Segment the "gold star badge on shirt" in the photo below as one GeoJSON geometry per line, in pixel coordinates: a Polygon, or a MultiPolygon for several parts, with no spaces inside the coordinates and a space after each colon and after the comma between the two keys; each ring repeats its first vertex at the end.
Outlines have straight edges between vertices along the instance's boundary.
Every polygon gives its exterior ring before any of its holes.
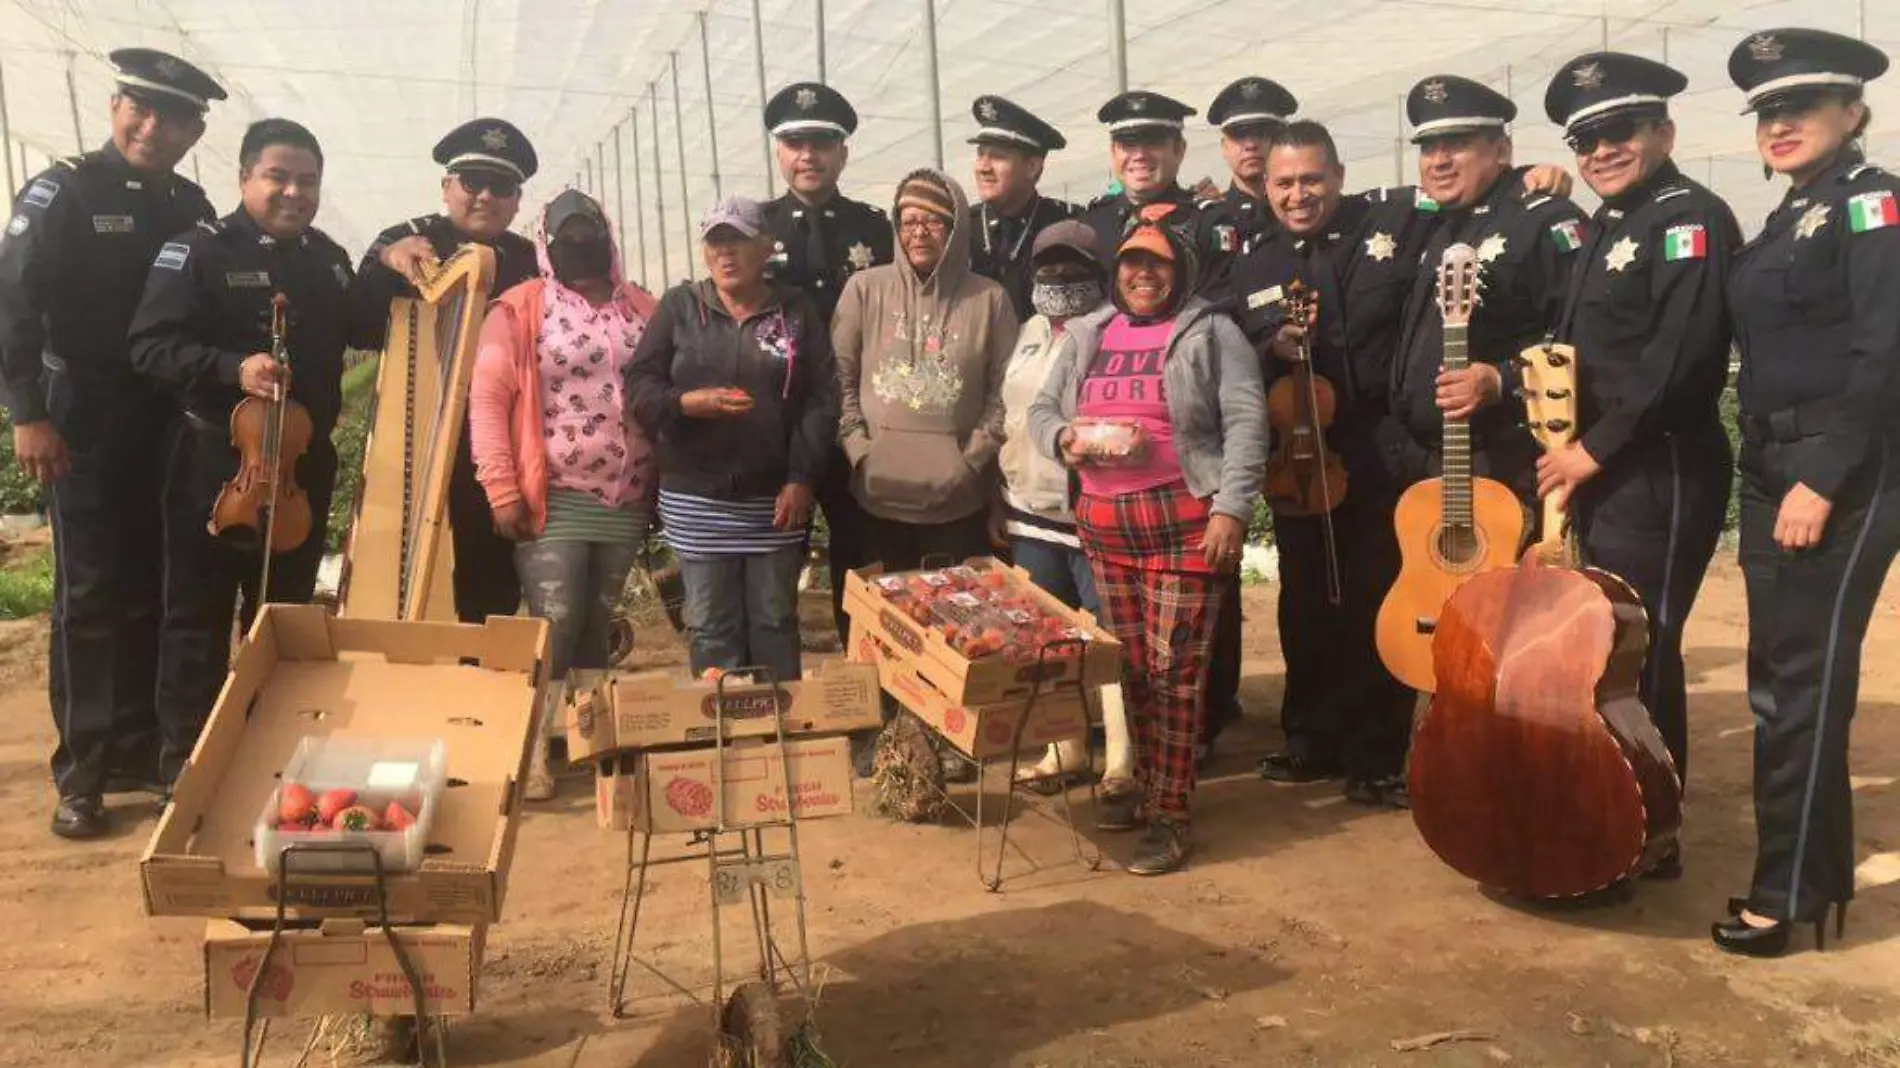
{"type": "Polygon", "coordinates": [[[1494,233],[1486,238],[1480,245],[1477,251],[1479,261],[1483,263],[1490,263],[1506,251],[1507,240],[1504,235],[1494,233]]]}
{"type": "Polygon", "coordinates": [[[1390,234],[1383,232],[1375,232],[1365,243],[1367,255],[1375,261],[1386,261],[1392,258],[1397,249],[1396,242],[1390,234]]]}
{"type": "Polygon", "coordinates": [[[1606,268],[1613,273],[1619,273],[1631,265],[1636,259],[1640,245],[1627,236],[1620,239],[1606,254],[1606,268]]]}
{"type": "Polygon", "coordinates": [[[1823,202],[1814,204],[1803,214],[1796,227],[1796,240],[1811,238],[1827,223],[1829,211],[1829,204],[1823,202]]]}
{"type": "Polygon", "coordinates": [[[863,242],[852,244],[847,253],[848,259],[855,270],[864,270],[871,266],[873,257],[871,249],[863,242]]]}

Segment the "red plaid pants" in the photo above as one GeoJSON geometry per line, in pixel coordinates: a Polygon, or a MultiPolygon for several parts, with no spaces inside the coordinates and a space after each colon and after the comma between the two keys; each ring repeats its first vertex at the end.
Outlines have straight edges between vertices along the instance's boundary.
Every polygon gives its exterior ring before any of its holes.
{"type": "Polygon", "coordinates": [[[1123,647],[1124,694],[1135,752],[1136,778],[1145,796],[1147,811],[1178,821],[1188,821],[1191,797],[1197,782],[1196,749],[1205,716],[1203,696],[1220,597],[1216,575],[1132,568],[1092,555],[1091,564],[1107,626],[1123,647]]]}

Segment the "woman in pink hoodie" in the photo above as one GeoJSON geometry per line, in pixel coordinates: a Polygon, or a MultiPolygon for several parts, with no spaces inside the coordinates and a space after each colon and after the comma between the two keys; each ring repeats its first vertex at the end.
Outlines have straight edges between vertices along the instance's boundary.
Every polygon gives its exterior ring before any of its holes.
{"type": "Polygon", "coordinates": [[[517,543],[516,562],[532,615],[549,620],[551,631],[551,675],[524,794],[530,800],[547,800],[555,791],[547,760],[548,739],[564,696],[569,668],[605,669],[611,615],[649,527],[656,481],[650,445],[632,418],[623,376],[656,305],[654,297],[624,279],[609,223],[597,202],[571,188],[554,198],[545,211],[537,242],[543,275],[507,290],[490,306],[482,330],[469,400],[472,456],[498,532],[517,543]]]}

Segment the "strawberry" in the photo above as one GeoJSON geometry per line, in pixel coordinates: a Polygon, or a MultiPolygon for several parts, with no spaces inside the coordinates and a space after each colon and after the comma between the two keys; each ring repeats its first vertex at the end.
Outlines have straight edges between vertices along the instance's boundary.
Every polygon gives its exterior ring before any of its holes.
{"type": "Polygon", "coordinates": [[[318,802],[317,811],[318,821],[324,824],[334,824],[337,816],[345,810],[356,804],[357,796],[355,791],[345,788],[337,788],[325,792],[318,802]]]}
{"type": "Polygon", "coordinates": [[[280,822],[277,828],[280,832],[297,832],[302,833],[312,831],[311,825],[306,822],[300,820],[296,821],[287,821],[280,822]]]}
{"type": "Polygon", "coordinates": [[[316,797],[308,788],[295,782],[287,782],[280,788],[279,799],[279,820],[283,823],[300,823],[307,822],[315,812],[316,797]]]}
{"type": "Polygon", "coordinates": [[[393,831],[402,831],[414,825],[416,821],[415,817],[398,801],[391,800],[386,808],[382,818],[384,830],[393,831]]]}
{"type": "Polygon", "coordinates": [[[339,812],[330,825],[338,831],[363,832],[375,831],[381,829],[379,820],[375,812],[366,806],[353,804],[339,812]]]}

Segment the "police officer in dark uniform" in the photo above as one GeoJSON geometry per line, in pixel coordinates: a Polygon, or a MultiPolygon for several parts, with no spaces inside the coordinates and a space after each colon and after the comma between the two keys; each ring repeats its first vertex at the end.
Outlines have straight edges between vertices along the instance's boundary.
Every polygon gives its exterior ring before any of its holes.
{"type": "Polygon", "coordinates": [[[154,702],[162,575],[159,485],[170,410],[164,397],[132,374],[124,339],[154,255],[166,238],[216,214],[200,188],[173,170],[204,132],[208,101],[225,99],[227,93],[202,71],[175,57],[145,48],[111,52],[118,88],[111,102],[111,141],[97,151],[60,161],[25,183],[0,244],[0,365],[17,455],[25,472],[46,487],[54,534],[55,594],[51,623],[49,693],[60,740],[51,764],[60,797],[51,828],[65,838],[95,837],[109,830],[102,795],[139,789],[163,793],[154,702]]]}
{"type": "MultiPolygon", "coordinates": [[[[374,326],[369,347],[379,348],[385,343],[390,300],[414,294],[420,266],[448,258],[464,242],[490,246],[497,258],[492,297],[540,274],[533,242],[508,230],[519,210],[522,184],[536,173],[539,163],[533,146],[517,127],[499,118],[483,117],[459,125],[435,145],[432,158],[447,170],[441,184],[445,211],[417,217],[383,230],[365,253],[358,270],[353,313],[374,326]]],[[[514,544],[495,531],[486,497],[476,480],[468,427],[465,421],[450,476],[448,504],[452,538],[454,603],[459,620],[478,624],[491,615],[513,615],[521,605],[521,588],[514,561],[514,544]]]]}
{"type": "Polygon", "coordinates": [[[999,96],[987,95],[976,98],[971,109],[980,126],[968,142],[978,147],[973,186],[981,202],[970,207],[970,223],[975,237],[972,247],[972,269],[978,274],[998,281],[1010,295],[1019,321],[1028,322],[1036,313],[1030,299],[1033,286],[1031,252],[1036,236],[1049,225],[1075,216],[1080,209],[1064,201],[1043,196],[1037,188],[1048,152],[1066,148],[1066,140],[1058,130],[1020,106],[999,96]]]}
{"type": "Polygon", "coordinates": [[[1132,90],[1113,97],[1098,110],[1097,119],[1108,127],[1111,138],[1111,165],[1121,191],[1092,201],[1080,217],[1096,231],[1101,248],[1117,249],[1142,207],[1159,202],[1177,205],[1167,224],[1198,253],[1203,267],[1198,294],[1216,302],[1228,297],[1231,263],[1240,250],[1240,225],[1221,198],[1200,199],[1177,182],[1186,151],[1183,122],[1197,110],[1171,98],[1147,90],[1132,90]]]}
{"type": "Polygon", "coordinates": [[[1864,161],[1857,143],[1869,120],[1862,86],[1887,71],[1888,56],[1862,41],[1810,29],[1782,29],[1752,35],[1733,50],[1728,69],[1755,115],[1764,164],[1793,181],[1786,198],[1737,257],[1728,292],[1741,352],[1741,560],[1749,596],[1748,692],[1756,723],[1754,793],[1758,849],[1749,893],[1730,902],[1730,916],[1711,928],[1716,945],[1733,952],[1770,957],[1786,951],[1794,926],[1814,922],[1818,948],[1830,909],[1836,910],[1836,934],[1844,933],[1845,907],[1856,891],[1848,743],[1864,640],[1878,594],[1900,545],[1900,300],[1900,178],[1864,161]]]}
{"type": "Polygon", "coordinates": [[[1402,473],[1402,484],[1437,475],[1445,416],[1470,419],[1474,474],[1509,484],[1527,507],[1535,498],[1536,445],[1526,428],[1513,357],[1557,328],[1581,234],[1582,213],[1567,197],[1527,193],[1512,160],[1507,124],[1517,115],[1514,103],[1485,85],[1444,74],[1424,79],[1409,92],[1406,107],[1420,153],[1422,204],[1444,213],[1417,269],[1406,311],[1390,392],[1393,420],[1382,428],[1391,468],[1402,473]],[[1471,367],[1461,372],[1442,372],[1443,325],[1435,297],[1437,267],[1447,246],[1462,242],[1476,249],[1484,290],[1467,330],[1471,367]]]}
{"type": "Polygon", "coordinates": [[[1406,300],[1422,249],[1433,233],[1439,216],[1423,207],[1412,186],[1343,196],[1344,169],[1329,131],[1316,122],[1298,121],[1275,128],[1264,154],[1263,184],[1278,218],[1273,231],[1236,263],[1234,277],[1241,324],[1264,353],[1268,388],[1297,366],[1300,338],[1308,336],[1314,372],[1331,384],[1336,400],[1336,417],[1325,438],[1347,469],[1347,492],[1331,512],[1332,547],[1320,517],[1274,513],[1280,570],[1279,631],[1287,670],[1281,717],[1288,748],[1263,760],[1261,775],[1276,782],[1304,783],[1346,774],[1346,796],[1365,805],[1403,801],[1403,765],[1415,694],[1389,674],[1375,650],[1374,629],[1379,605],[1399,572],[1400,556],[1391,518],[1400,483],[1377,445],[1375,430],[1388,415],[1387,390],[1406,300]],[[1317,299],[1317,322],[1311,331],[1287,318],[1289,289],[1297,280],[1317,299]],[[1331,600],[1329,553],[1336,560],[1339,601],[1331,600]]]}
{"type": "Polygon", "coordinates": [[[1289,90],[1269,79],[1248,75],[1229,84],[1216,97],[1208,109],[1209,122],[1221,129],[1223,154],[1233,179],[1223,198],[1238,226],[1241,254],[1265,240],[1278,227],[1266,194],[1266,155],[1275,131],[1285,126],[1297,110],[1297,100],[1289,90]]]}
{"type": "MultiPolygon", "coordinates": [[[[1640,694],[1685,781],[1687,766],[1687,700],[1681,652],[1684,625],[1720,536],[1732,481],[1732,455],[1718,412],[1731,346],[1725,279],[1742,235],[1730,209],[1710,191],[1681,174],[1670,158],[1675,133],[1666,102],[1687,87],[1685,75],[1641,56],[1594,52],[1569,61],[1550,82],[1544,103],[1552,121],[1562,124],[1583,178],[1602,199],[1579,253],[1558,338],[1578,350],[1580,440],[1539,459],[1540,494],[1567,489],[1587,562],[1622,577],[1638,592],[1648,612],[1649,645],[1640,694]]],[[[1679,850],[1649,872],[1653,877],[1680,877],[1679,850]]]]}
{"type": "Polygon", "coordinates": [[[227,672],[233,617],[240,591],[245,601],[241,622],[247,629],[258,607],[263,534],[254,527],[236,527],[215,536],[206,529],[221,489],[241,467],[231,431],[233,412],[243,399],[286,396],[304,406],[313,436],[294,473],[308,499],[313,522],[309,537],[294,547],[273,544],[266,600],[307,604],[324,548],[337,460],[330,436],[341,409],[342,357],[347,346],[364,346],[372,329],[351,329],[350,262],[346,251],[310,224],[320,201],[322,150],[306,128],[284,119],[269,119],[251,125],[239,149],[241,205],[234,213],[176,236],[159,250],[127,338],[133,368],[174,395],[181,411],[168,454],[163,495],[166,575],[158,689],[163,772],[174,777],[195,743],[227,672]],[[272,355],[273,300],[284,296],[289,370],[279,367],[272,355]]]}
{"type": "MultiPolygon", "coordinates": [[[[776,245],[766,269],[771,276],[805,291],[829,325],[845,282],[854,272],[893,261],[894,234],[885,210],[842,196],[837,185],[850,154],[846,140],[857,129],[857,113],[840,93],[822,84],[801,81],[782,88],[766,105],[763,122],[774,137],[778,163],[788,191],[765,206],[766,226],[776,245]]],[[[835,448],[817,487],[816,497],[825,514],[829,544],[829,564],[835,623],[841,644],[848,641],[848,621],[842,607],[845,571],[864,565],[861,533],[868,522],[849,491],[849,466],[840,450],[835,448]]]]}

